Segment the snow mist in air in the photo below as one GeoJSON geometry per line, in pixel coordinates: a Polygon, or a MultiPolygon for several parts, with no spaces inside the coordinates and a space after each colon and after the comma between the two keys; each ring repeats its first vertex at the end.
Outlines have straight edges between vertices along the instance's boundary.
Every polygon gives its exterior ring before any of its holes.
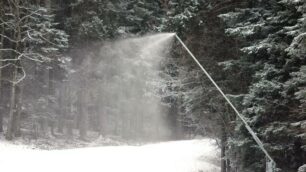
{"type": "Polygon", "coordinates": [[[160,69],[163,64],[163,60],[169,53],[174,34],[170,33],[164,33],[135,38],[124,39],[105,43],[97,49],[85,50],[80,49],[77,55],[83,54],[86,58],[81,60],[80,67],[71,77],[72,82],[70,86],[75,84],[76,90],[86,90],[86,95],[81,103],[87,105],[88,121],[94,121],[95,126],[86,126],[98,131],[103,135],[113,135],[128,139],[156,140],[167,139],[172,135],[167,123],[168,106],[162,105],[160,95],[161,90],[164,86],[163,80],[160,76],[162,71],[160,69]]]}

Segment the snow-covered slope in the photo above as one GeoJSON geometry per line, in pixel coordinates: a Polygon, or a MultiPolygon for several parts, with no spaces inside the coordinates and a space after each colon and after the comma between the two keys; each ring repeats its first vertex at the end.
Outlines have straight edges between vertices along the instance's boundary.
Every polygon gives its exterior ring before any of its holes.
{"type": "Polygon", "coordinates": [[[12,145],[6,143],[0,142],[0,163],[1,171],[8,172],[29,172],[100,172],[218,172],[221,170],[218,166],[218,150],[213,144],[211,140],[205,139],[203,140],[177,141],[146,145],[144,146],[114,146],[76,149],[48,151],[34,150],[23,147],[12,145]]]}

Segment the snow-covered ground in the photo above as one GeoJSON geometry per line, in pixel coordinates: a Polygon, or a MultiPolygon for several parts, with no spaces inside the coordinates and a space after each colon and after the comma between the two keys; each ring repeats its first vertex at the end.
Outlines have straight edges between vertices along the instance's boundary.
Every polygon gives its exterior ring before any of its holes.
{"type": "Polygon", "coordinates": [[[87,148],[63,150],[46,151],[27,148],[23,146],[12,145],[5,142],[0,142],[0,169],[4,172],[78,172],[219,172],[220,168],[218,166],[218,150],[214,145],[212,141],[208,139],[204,139],[202,140],[176,141],[145,145],[146,146],[111,146],[87,148]]]}

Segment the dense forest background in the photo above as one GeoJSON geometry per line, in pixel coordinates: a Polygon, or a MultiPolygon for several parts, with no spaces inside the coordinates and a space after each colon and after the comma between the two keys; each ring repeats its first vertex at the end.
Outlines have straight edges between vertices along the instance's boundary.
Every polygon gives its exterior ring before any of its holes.
{"type": "MultiPolygon", "coordinates": [[[[99,112],[106,108],[116,109],[107,105],[102,105],[106,95],[95,95],[95,90],[89,91],[75,85],[96,83],[104,78],[95,77],[95,73],[86,70],[85,65],[95,64],[95,50],[105,42],[112,40],[159,32],[176,32],[183,40],[239,109],[260,138],[280,169],[286,172],[296,172],[299,167],[306,163],[306,23],[306,2],[302,0],[187,0],[66,0],[0,0],[0,107],[0,132],[4,132],[6,139],[11,140],[17,137],[29,135],[34,138],[63,136],[70,138],[76,135],[75,130],[79,130],[78,137],[86,140],[88,132],[93,131],[104,135],[107,130],[101,128],[103,120],[99,112]],[[81,74],[85,80],[76,80],[81,74]],[[89,56],[93,61],[85,61],[89,56]]],[[[167,85],[162,98],[163,102],[168,105],[166,118],[172,131],[171,139],[180,139],[184,136],[201,134],[217,139],[222,151],[222,172],[262,172],[265,168],[265,157],[243,125],[213,86],[179,44],[174,43],[171,54],[163,63],[162,71],[172,78],[172,82],[167,85]]],[[[146,128],[153,119],[144,119],[139,111],[139,122],[131,121],[128,130],[121,121],[123,116],[111,116],[112,126],[109,130],[112,134],[130,138],[144,138],[148,133],[138,133],[133,131],[146,128]]]]}

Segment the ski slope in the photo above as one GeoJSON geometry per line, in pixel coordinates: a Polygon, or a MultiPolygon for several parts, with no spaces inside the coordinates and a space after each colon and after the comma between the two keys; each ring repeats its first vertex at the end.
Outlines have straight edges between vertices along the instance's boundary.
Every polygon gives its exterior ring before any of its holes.
{"type": "Polygon", "coordinates": [[[211,140],[206,139],[202,140],[176,141],[171,142],[167,142],[142,146],[113,146],[75,149],[48,151],[36,150],[0,142],[0,169],[4,172],[57,172],[218,172],[221,170],[218,166],[218,151],[211,140]]]}

